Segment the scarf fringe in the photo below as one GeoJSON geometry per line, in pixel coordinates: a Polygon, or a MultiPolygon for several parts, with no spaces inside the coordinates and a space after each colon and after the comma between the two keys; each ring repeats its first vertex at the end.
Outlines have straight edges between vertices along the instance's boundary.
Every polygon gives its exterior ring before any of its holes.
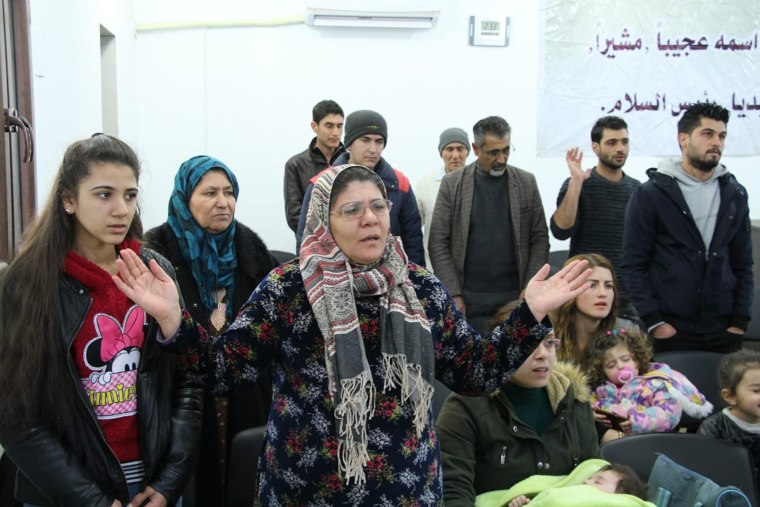
{"type": "Polygon", "coordinates": [[[400,387],[402,403],[411,399],[414,413],[414,424],[417,438],[421,437],[423,430],[427,424],[434,390],[433,386],[422,377],[421,366],[408,363],[405,354],[383,354],[383,362],[385,373],[383,392],[395,387],[400,387]]]}
{"type": "Polygon", "coordinates": [[[400,387],[401,391],[402,401],[406,401],[408,388],[408,382],[406,370],[407,363],[405,355],[399,354],[389,354],[383,353],[383,365],[385,373],[383,391],[384,393],[395,387],[400,387]]]}
{"type": "MultiPolygon", "coordinates": [[[[421,374],[418,370],[415,374],[417,378],[418,391],[420,394],[419,400],[414,402],[413,406],[414,410],[414,422],[416,430],[416,434],[417,438],[420,438],[424,429],[428,422],[429,414],[430,409],[434,392],[434,387],[422,378],[421,374]]],[[[421,367],[417,366],[415,367],[418,369],[421,367]]]]}
{"type": "Polygon", "coordinates": [[[350,484],[352,478],[357,485],[366,482],[364,467],[369,460],[367,445],[368,440],[367,431],[367,420],[371,417],[375,402],[376,389],[370,377],[370,372],[365,370],[355,377],[341,380],[340,402],[335,410],[335,416],[338,423],[338,450],[337,454],[339,470],[346,478],[346,485],[350,484]]]}

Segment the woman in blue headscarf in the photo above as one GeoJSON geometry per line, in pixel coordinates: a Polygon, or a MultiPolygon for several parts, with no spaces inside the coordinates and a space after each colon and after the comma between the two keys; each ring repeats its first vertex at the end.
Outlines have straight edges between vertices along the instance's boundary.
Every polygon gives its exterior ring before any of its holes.
{"type": "MultiPolygon", "coordinates": [[[[169,202],[167,222],[149,231],[145,235],[150,247],[162,254],[173,264],[186,307],[195,319],[213,334],[219,334],[228,326],[254,289],[276,264],[264,243],[257,234],[234,218],[235,207],[239,192],[238,182],[232,171],[221,160],[200,154],[182,163],[176,175],[173,192],[169,202]]],[[[223,398],[206,397],[198,468],[196,472],[196,494],[198,505],[224,505],[224,485],[226,453],[233,436],[243,429],[266,424],[271,398],[271,381],[267,375],[254,387],[223,398]]]]}

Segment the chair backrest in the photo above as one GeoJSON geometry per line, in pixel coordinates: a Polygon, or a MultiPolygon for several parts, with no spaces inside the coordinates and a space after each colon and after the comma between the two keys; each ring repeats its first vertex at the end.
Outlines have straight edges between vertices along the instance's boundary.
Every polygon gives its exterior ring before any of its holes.
{"type": "Polygon", "coordinates": [[[745,447],[725,441],[700,435],[685,433],[647,433],[632,435],[602,444],[601,451],[603,458],[611,462],[625,464],[634,469],[643,480],[648,481],[650,472],[659,452],[666,455],[681,465],[711,479],[721,486],[733,485],[742,490],[754,505],[758,505],[757,485],[755,483],[754,468],[751,455],[745,447]]]}
{"type": "MultiPolygon", "coordinates": [[[[726,406],[720,394],[720,388],[717,376],[718,366],[724,354],[706,351],[671,351],[655,354],[654,361],[664,363],[687,377],[714,407],[713,411],[717,412],[726,406]]],[[[684,414],[679,424],[679,428],[683,428],[687,431],[693,433],[698,429],[701,419],[696,419],[684,414]]]]}
{"type": "Polygon", "coordinates": [[[436,378],[434,381],[434,390],[432,402],[433,410],[433,414],[434,418],[437,418],[441,407],[451,392],[449,388],[438,380],[436,378]]]}
{"type": "Polygon", "coordinates": [[[263,448],[266,426],[260,426],[241,431],[235,435],[231,443],[227,468],[226,501],[227,507],[249,507],[253,506],[256,485],[258,460],[263,448]]]}
{"type": "Polygon", "coordinates": [[[275,250],[270,250],[270,253],[280,265],[291,260],[295,258],[296,254],[291,252],[275,250]]]}
{"type": "Polygon", "coordinates": [[[552,267],[561,268],[567,260],[569,254],[569,250],[559,250],[557,251],[550,251],[548,257],[547,261],[552,267]]]}
{"type": "MultiPolygon", "coordinates": [[[[760,287],[756,286],[754,290],[754,294],[751,312],[751,319],[744,335],[744,340],[755,341],[760,341],[760,287]]],[[[754,268],[756,271],[760,271],[760,267],[756,264],[754,268]]]]}

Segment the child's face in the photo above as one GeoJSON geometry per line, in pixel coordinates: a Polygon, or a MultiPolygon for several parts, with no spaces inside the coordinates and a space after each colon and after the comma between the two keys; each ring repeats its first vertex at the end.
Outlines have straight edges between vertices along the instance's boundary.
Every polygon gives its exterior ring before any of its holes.
{"type": "Polygon", "coordinates": [[[731,411],[733,415],[746,422],[754,424],[760,423],[760,368],[754,368],[746,371],[737,386],[734,394],[729,393],[724,389],[722,393],[725,400],[732,405],[731,411]]]}
{"type": "Polygon", "coordinates": [[[602,491],[610,493],[615,493],[621,478],[617,473],[610,470],[597,472],[584,482],[584,484],[594,487],[602,491]]]}
{"type": "Polygon", "coordinates": [[[621,343],[606,351],[604,357],[603,365],[606,378],[611,382],[617,385],[621,385],[630,380],[630,377],[639,375],[639,368],[627,347],[621,343]]]}

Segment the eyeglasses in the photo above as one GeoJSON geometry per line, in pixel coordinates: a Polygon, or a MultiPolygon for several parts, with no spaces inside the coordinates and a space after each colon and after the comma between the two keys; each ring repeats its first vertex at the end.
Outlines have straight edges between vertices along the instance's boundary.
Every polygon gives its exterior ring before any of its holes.
{"type": "Polygon", "coordinates": [[[499,155],[503,155],[507,158],[510,154],[510,152],[516,151],[514,144],[512,144],[500,150],[496,149],[485,152],[486,156],[490,159],[495,159],[499,157],[499,155]]]}
{"type": "Polygon", "coordinates": [[[552,336],[553,337],[548,337],[544,339],[541,343],[542,343],[544,347],[550,350],[555,349],[559,349],[559,348],[561,344],[561,340],[552,336]]]}
{"type": "MultiPolygon", "coordinates": [[[[343,218],[349,220],[356,219],[364,215],[366,208],[365,203],[356,201],[344,204],[335,211],[331,211],[330,214],[338,214],[343,218]]],[[[375,199],[369,203],[370,210],[377,216],[385,216],[389,214],[393,204],[390,200],[384,199],[375,199]]]]}

